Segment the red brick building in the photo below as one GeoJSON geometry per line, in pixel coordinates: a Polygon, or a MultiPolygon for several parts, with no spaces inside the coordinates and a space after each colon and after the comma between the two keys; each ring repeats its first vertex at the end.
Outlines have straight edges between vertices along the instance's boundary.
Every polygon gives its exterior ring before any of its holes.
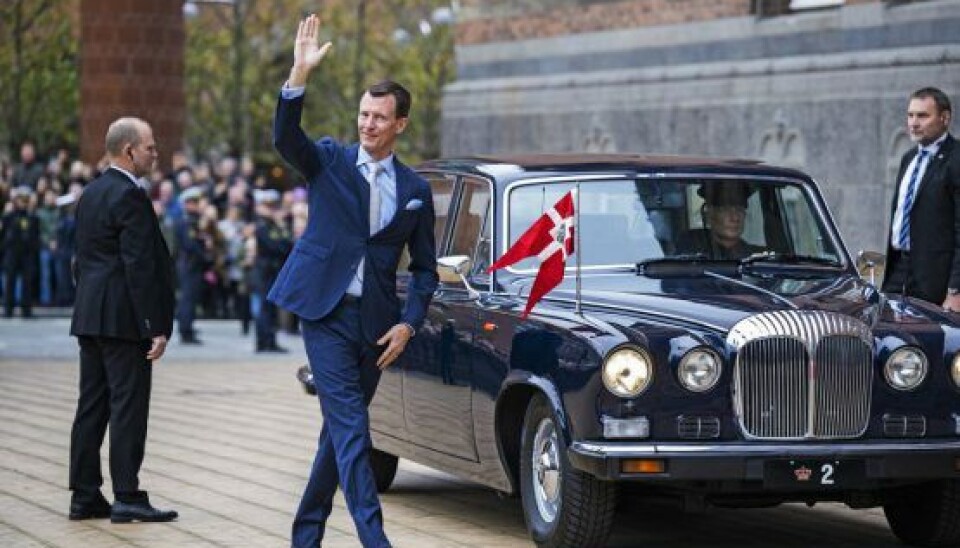
{"type": "Polygon", "coordinates": [[[151,124],[161,152],[161,164],[166,165],[172,152],[182,146],[184,137],[185,104],[184,81],[184,41],[183,0],[80,0],[81,85],[80,128],[80,146],[82,160],[94,164],[104,155],[104,136],[109,123],[120,116],[135,116],[143,118],[151,124]]]}

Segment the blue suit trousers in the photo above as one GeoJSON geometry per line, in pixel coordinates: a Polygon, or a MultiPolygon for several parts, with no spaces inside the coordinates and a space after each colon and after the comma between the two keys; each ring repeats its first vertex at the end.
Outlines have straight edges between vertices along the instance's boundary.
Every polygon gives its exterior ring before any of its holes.
{"type": "Polygon", "coordinates": [[[338,484],[343,492],[360,540],[365,548],[390,546],[383,530],[382,512],[368,455],[372,445],[369,429],[368,406],[374,395],[381,373],[376,365],[379,349],[366,343],[362,333],[359,300],[344,300],[326,317],[316,321],[302,320],[302,329],[307,352],[323,414],[323,424],[316,455],[308,482],[293,523],[292,544],[295,548],[319,546],[338,484]]]}

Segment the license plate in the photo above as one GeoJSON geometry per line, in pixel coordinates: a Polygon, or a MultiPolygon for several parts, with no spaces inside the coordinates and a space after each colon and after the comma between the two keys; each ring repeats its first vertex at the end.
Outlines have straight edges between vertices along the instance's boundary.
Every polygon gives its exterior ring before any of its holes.
{"type": "Polygon", "coordinates": [[[857,486],[864,480],[865,474],[863,461],[857,460],[818,460],[802,459],[790,460],[789,459],[766,461],[764,471],[764,484],[765,488],[808,489],[840,489],[857,486]]]}

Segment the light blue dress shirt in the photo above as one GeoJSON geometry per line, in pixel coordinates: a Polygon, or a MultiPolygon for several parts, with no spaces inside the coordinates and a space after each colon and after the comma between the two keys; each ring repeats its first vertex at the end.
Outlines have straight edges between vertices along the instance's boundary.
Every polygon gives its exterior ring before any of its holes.
{"type": "MultiPolygon", "coordinates": [[[[379,226],[372,229],[373,234],[388,224],[395,214],[397,209],[396,175],[393,160],[395,155],[391,154],[378,162],[381,170],[376,182],[379,187],[380,198],[379,226]]],[[[357,166],[366,180],[370,178],[374,160],[362,147],[358,148],[357,166]]],[[[358,269],[346,291],[349,295],[362,296],[362,270],[364,266],[364,259],[359,262],[358,269]]]]}

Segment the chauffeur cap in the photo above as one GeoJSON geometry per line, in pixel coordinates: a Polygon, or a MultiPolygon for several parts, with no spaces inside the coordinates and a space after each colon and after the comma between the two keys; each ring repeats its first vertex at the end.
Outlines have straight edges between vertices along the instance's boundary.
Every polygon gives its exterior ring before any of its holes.
{"type": "Polygon", "coordinates": [[[756,189],[752,186],[738,181],[711,181],[702,183],[696,193],[703,198],[706,204],[719,207],[724,206],[730,206],[747,207],[749,198],[756,189]]]}

